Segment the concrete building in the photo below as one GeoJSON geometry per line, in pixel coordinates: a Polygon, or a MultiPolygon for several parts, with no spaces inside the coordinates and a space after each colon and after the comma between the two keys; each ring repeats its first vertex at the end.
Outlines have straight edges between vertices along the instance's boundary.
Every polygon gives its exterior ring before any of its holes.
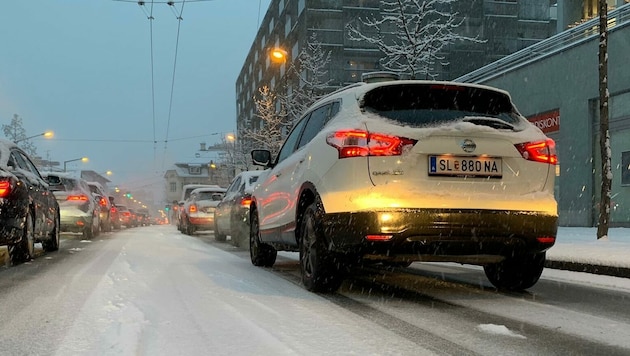
{"type": "MultiPolygon", "coordinates": [[[[557,169],[556,193],[559,204],[560,224],[564,226],[595,226],[598,222],[601,179],[601,156],[599,146],[599,135],[598,18],[596,13],[588,15],[594,20],[584,22],[548,39],[463,76],[457,81],[480,83],[508,90],[520,111],[556,141],[559,158],[557,169]]],[[[630,56],[630,5],[622,1],[617,1],[609,6],[614,9],[608,13],[609,30],[608,53],[608,88],[610,93],[609,112],[613,175],[612,188],[611,226],[630,226],[630,68],[627,63],[630,56]]]]}
{"type": "MultiPolygon", "coordinates": [[[[318,0],[272,0],[236,81],[237,128],[240,134],[244,127],[258,127],[254,98],[264,84],[274,89],[284,80],[290,62],[295,61],[311,35],[315,34],[325,51],[331,51],[331,60],[327,68],[327,77],[321,79],[329,81],[331,91],[345,85],[359,81],[362,73],[382,70],[378,61],[384,56],[375,46],[362,42],[350,41],[345,26],[361,18],[381,16],[381,4],[379,0],[346,0],[340,1],[318,0]],[[278,46],[286,50],[289,63],[275,64],[270,60],[269,50],[278,46]]],[[[481,38],[485,43],[460,42],[451,46],[444,52],[445,62],[436,69],[437,79],[452,79],[519,50],[548,37],[556,33],[558,24],[556,20],[557,6],[553,0],[541,0],[465,1],[456,2],[452,10],[464,21],[458,29],[462,35],[481,38]]],[[[567,15],[563,16],[564,21],[573,21],[572,12],[567,10],[567,15]]]]}

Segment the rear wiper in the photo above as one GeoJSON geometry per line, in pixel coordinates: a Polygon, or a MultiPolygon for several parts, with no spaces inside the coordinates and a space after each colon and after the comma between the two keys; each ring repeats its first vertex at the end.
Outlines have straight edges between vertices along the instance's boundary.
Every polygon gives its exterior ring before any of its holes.
{"type": "Polygon", "coordinates": [[[461,121],[472,123],[476,125],[481,125],[486,126],[497,129],[505,129],[514,130],[515,128],[514,126],[502,120],[496,118],[488,117],[466,117],[461,121]]]}

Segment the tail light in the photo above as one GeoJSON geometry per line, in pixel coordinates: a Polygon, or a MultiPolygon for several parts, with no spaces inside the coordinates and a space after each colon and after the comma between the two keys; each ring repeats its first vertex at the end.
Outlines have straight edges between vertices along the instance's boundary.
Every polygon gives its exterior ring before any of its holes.
{"type": "Polygon", "coordinates": [[[117,212],[117,208],[113,206],[112,206],[110,210],[111,213],[115,213],[117,212]]]}
{"type": "Polygon", "coordinates": [[[524,159],[532,161],[546,163],[554,165],[558,163],[557,155],[555,146],[555,142],[551,139],[547,139],[544,141],[530,142],[526,143],[516,144],[515,146],[521,154],[524,159]]]}
{"type": "Polygon", "coordinates": [[[131,213],[127,211],[123,212],[123,215],[126,217],[130,217],[131,215],[131,213]]]}
{"type": "Polygon", "coordinates": [[[0,198],[3,198],[8,196],[11,192],[11,185],[9,181],[0,181],[0,198]]]}
{"type": "Polygon", "coordinates": [[[252,200],[251,198],[242,198],[240,204],[241,207],[245,208],[249,208],[251,204],[252,200]]]}
{"type": "Polygon", "coordinates": [[[102,206],[105,206],[103,207],[107,206],[107,202],[109,202],[104,198],[100,198],[99,204],[102,206]]]}
{"type": "Polygon", "coordinates": [[[332,133],[327,138],[327,143],[337,149],[339,153],[339,158],[357,157],[366,156],[396,156],[401,155],[406,148],[415,145],[417,140],[401,137],[382,134],[359,130],[345,130],[332,133]]]}
{"type": "Polygon", "coordinates": [[[73,201],[88,201],[88,197],[85,195],[69,195],[66,200],[73,201]]]}
{"type": "Polygon", "coordinates": [[[189,213],[193,213],[197,212],[197,206],[195,204],[191,204],[189,207],[189,213]]]}

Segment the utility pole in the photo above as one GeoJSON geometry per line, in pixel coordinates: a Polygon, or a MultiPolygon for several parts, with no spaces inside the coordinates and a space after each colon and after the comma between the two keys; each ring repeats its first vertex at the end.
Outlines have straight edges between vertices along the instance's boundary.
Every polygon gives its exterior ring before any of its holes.
{"type": "Polygon", "coordinates": [[[599,0],[599,90],[600,132],[600,149],[602,170],[601,173],[601,191],[599,209],[599,217],[597,231],[597,239],[607,237],[609,228],[612,176],[610,149],[609,119],[608,115],[609,111],[608,106],[609,97],[608,84],[608,45],[607,14],[608,8],[606,0],[599,0]]]}

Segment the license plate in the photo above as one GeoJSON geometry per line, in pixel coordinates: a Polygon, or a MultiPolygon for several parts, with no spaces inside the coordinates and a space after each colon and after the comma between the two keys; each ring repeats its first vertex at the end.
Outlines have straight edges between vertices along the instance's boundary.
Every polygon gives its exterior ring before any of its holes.
{"type": "Polygon", "coordinates": [[[442,155],[433,155],[429,157],[429,169],[428,174],[431,176],[461,176],[484,177],[489,177],[498,178],[502,177],[502,159],[497,157],[481,157],[442,155]]]}

